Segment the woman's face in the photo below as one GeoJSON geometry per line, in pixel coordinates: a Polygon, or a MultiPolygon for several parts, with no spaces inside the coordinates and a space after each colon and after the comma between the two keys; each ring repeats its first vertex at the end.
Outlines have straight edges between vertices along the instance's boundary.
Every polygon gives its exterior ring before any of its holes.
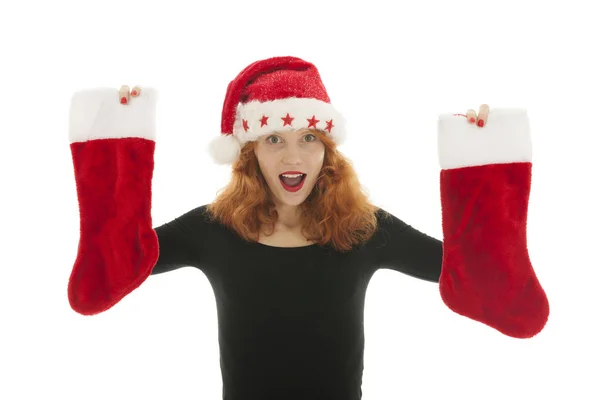
{"type": "Polygon", "coordinates": [[[261,171],[271,191],[275,205],[284,205],[297,206],[304,202],[313,189],[322,167],[325,153],[325,144],[307,128],[299,131],[276,132],[259,137],[255,152],[261,171]]]}

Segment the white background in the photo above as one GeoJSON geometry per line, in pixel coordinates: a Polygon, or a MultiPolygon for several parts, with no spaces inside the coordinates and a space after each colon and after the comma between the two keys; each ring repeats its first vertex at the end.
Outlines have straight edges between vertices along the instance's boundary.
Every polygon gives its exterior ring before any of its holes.
{"type": "Polygon", "coordinates": [[[534,149],[534,165],[528,224],[529,249],[532,262],[551,303],[551,317],[543,333],[527,341],[509,338],[486,326],[454,314],[441,301],[436,285],[386,270],[378,271],[370,283],[366,299],[364,399],[597,399],[600,355],[598,229],[600,223],[598,185],[599,103],[598,14],[592,10],[592,1],[547,2],[521,1],[386,2],[375,0],[352,5],[337,1],[218,1],[205,3],[122,1],[7,2],[0,11],[1,72],[0,79],[0,133],[2,252],[0,283],[0,399],[220,399],[221,392],[215,299],[205,275],[189,267],[151,278],[109,311],[89,318],[71,311],[65,294],[79,239],[78,206],[68,136],[69,98],[76,89],[140,84],[160,89],[152,217],[154,227],[210,200],[229,178],[228,167],[214,166],[205,149],[209,140],[219,134],[221,109],[227,83],[250,62],[272,56],[295,55],[317,64],[334,104],[349,120],[350,137],[341,150],[350,157],[374,202],[426,233],[441,239],[441,220],[436,132],[437,114],[464,111],[485,102],[493,107],[525,107],[529,112],[534,149]]]}

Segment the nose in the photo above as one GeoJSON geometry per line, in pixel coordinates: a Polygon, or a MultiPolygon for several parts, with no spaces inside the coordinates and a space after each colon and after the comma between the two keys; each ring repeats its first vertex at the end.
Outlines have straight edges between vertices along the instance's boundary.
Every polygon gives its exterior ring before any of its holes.
{"type": "Polygon", "coordinates": [[[288,144],[285,148],[282,155],[282,162],[285,164],[296,165],[301,164],[302,160],[301,156],[301,152],[298,146],[293,144],[288,144]]]}

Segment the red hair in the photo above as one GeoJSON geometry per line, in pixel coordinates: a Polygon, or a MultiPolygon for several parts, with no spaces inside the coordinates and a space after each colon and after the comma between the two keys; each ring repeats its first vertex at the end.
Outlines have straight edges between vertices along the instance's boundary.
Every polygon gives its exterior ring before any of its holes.
{"type": "MultiPolygon", "coordinates": [[[[376,213],[379,208],[369,202],[368,196],[362,187],[350,161],[338,151],[334,142],[320,130],[311,130],[325,145],[323,167],[312,191],[304,202],[300,205],[301,213],[302,232],[305,237],[323,246],[327,245],[338,251],[347,251],[371,238],[377,227],[376,213]]],[[[242,148],[240,156],[232,166],[232,177],[228,185],[219,191],[216,199],[207,208],[212,218],[231,228],[246,240],[257,242],[261,226],[270,225],[273,229],[278,217],[275,205],[270,198],[268,186],[260,170],[254,150],[258,142],[250,141],[242,148]]]]}

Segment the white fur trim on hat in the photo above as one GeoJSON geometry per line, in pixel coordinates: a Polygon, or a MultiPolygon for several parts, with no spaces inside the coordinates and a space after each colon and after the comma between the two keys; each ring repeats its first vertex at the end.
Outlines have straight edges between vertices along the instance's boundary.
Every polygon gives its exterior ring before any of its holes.
{"type": "Polygon", "coordinates": [[[214,162],[221,165],[232,164],[239,156],[241,150],[241,146],[237,138],[230,134],[225,134],[221,133],[218,137],[210,141],[208,146],[209,153],[213,159],[214,162]]]}
{"type": "Polygon", "coordinates": [[[145,86],[137,97],[131,97],[129,103],[124,105],[119,102],[119,89],[111,88],[99,88],[80,90],[72,95],[69,114],[69,139],[70,143],[99,139],[137,137],[152,140],[156,140],[156,106],[158,94],[156,90],[145,86]]]}
{"type": "Polygon", "coordinates": [[[254,101],[238,105],[232,134],[221,133],[218,137],[209,142],[209,152],[216,164],[231,164],[236,161],[239,156],[242,147],[248,142],[257,140],[261,136],[275,132],[293,131],[309,127],[309,120],[318,120],[311,128],[322,130],[327,135],[338,145],[344,143],[346,138],[346,128],[345,119],[330,103],[310,98],[289,98],[285,99],[265,102],[254,101]],[[284,118],[288,116],[292,118],[290,124],[285,124],[284,118]],[[244,126],[243,120],[247,121],[247,132],[244,126]],[[266,124],[262,123],[263,117],[267,117],[266,124]],[[330,124],[332,129],[327,129],[330,124]]]}
{"type": "Polygon", "coordinates": [[[345,139],[345,124],[342,115],[329,103],[311,98],[286,98],[286,99],[263,102],[253,101],[238,105],[234,127],[234,134],[242,145],[268,133],[288,131],[292,131],[309,127],[309,121],[313,118],[318,121],[315,125],[310,127],[326,132],[338,145],[343,143],[345,139]],[[284,119],[288,114],[292,119],[290,124],[284,124],[284,119]],[[263,115],[268,118],[266,125],[262,124],[263,115]],[[248,130],[244,129],[243,120],[247,121],[248,130]],[[327,131],[328,121],[331,121],[332,128],[327,131]]]}
{"type": "Polygon", "coordinates": [[[444,114],[439,116],[438,123],[438,152],[439,162],[442,169],[449,169],[490,164],[496,164],[532,161],[532,144],[527,113],[526,109],[518,109],[503,108],[499,109],[490,109],[485,127],[479,127],[475,124],[469,124],[463,115],[444,114]]]}

